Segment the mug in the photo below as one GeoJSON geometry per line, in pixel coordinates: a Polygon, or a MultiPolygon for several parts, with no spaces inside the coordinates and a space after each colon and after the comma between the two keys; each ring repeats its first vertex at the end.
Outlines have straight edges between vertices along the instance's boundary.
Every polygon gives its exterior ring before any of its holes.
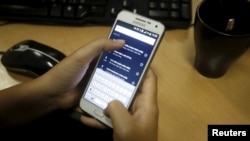
{"type": "Polygon", "coordinates": [[[194,31],[195,53],[195,59],[194,66],[198,72],[204,76],[212,78],[218,78],[224,75],[236,60],[237,60],[245,53],[248,48],[250,44],[250,2],[247,0],[202,0],[199,4],[196,10],[194,25],[194,31]]]}

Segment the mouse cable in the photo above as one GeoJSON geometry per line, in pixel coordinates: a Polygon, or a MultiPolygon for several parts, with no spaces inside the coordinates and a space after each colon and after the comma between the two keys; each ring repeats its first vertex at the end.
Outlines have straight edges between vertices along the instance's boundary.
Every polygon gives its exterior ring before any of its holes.
{"type": "Polygon", "coordinates": [[[0,21],[0,26],[5,26],[3,25],[11,24],[11,22],[7,21],[0,21]]]}

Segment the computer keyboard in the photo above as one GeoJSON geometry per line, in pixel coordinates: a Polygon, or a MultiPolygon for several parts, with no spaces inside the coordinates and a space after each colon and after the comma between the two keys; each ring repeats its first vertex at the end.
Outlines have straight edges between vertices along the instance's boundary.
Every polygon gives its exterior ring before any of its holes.
{"type": "Polygon", "coordinates": [[[161,21],[166,27],[166,29],[174,29],[187,28],[190,26],[192,18],[192,0],[0,0],[0,20],[19,22],[35,23],[44,24],[67,25],[74,26],[97,25],[112,25],[115,19],[118,12],[123,9],[126,9],[145,16],[161,21]]]}

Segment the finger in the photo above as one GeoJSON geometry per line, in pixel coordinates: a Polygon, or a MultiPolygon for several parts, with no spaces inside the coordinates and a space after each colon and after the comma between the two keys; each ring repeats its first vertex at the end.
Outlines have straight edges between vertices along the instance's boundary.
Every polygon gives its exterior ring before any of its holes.
{"type": "Polygon", "coordinates": [[[142,120],[143,122],[148,121],[154,121],[158,119],[159,107],[158,109],[157,98],[157,78],[153,71],[150,69],[149,69],[145,77],[142,85],[141,90],[138,94],[131,108],[132,108],[131,110],[133,114],[136,113],[142,113],[138,115],[144,115],[143,118],[145,120],[142,120]]]}
{"type": "Polygon", "coordinates": [[[80,119],[81,122],[86,125],[92,127],[102,129],[106,129],[106,126],[101,123],[98,121],[96,119],[84,116],[81,116],[80,119]]]}
{"type": "MultiPolygon", "coordinates": [[[[70,85],[69,88],[73,88],[78,84],[85,74],[88,69],[90,62],[98,55],[103,51],[108,51],[121,48],[124,44],[125,40],[115,40],[115,41],[103,38],[99,38],[87,44],[79,49],[63,60],[57,65],[52,69],[51,68],[49,77],[50,76],[60,77],[61,79],[60,79],[58,83],[66,83],[70,85]],[[65,77],[61,78],[61,77],[62,74],[65,77]],[[64,79],[66,80],[62,80],[62,79],[64,79]]],[[[66,84],[62,85],[65,86],[66,84]]]]}
{"type": "Polygon", "coordinates": [[[145,99],[147,102],[144,103],[150,102],[150,104],[152,104],[151,102],[156,103],[157,101],[157,78],[152,69],[149,69],[146,75],[141,88],[141,94],[143,94],[145,99]]]}
{"type": "Polygon", "coordinates": [[[75,52],[74,56],[78,57],[80,58],[77,58],[81,60],[83,64],[86,64],[86,61],[92,60],[103,51],[109,51],[121,48],[123,46],[124,46],[125,41],[123,40],[113,40],[102,38],[100,38],[93,41],[81,48],[75,52]]]}
{"type": "Polygon", "coordinates": [[[104,111],[104,112],[107,116],[111,118],[112,123],[113,127],[114,130],[117,131],[125,129],[131,125],[132,121],[131,116],[127,109],[126,109],[122,103],[117,100],[114,100],[109,103],[107,107],[104,111]]]}

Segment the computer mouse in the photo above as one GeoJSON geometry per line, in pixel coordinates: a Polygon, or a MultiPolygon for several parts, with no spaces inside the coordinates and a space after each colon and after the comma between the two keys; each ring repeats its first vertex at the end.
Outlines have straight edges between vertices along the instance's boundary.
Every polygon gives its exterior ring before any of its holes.
{"type": "Polygon", "coordinates": [[[63,59],[67,56],[60,51],[34,40],[25,40],[16,44],[8,49],[2,56],[1,61],[3,65],[7,70],[33,77],[35,77],[39,76],[43,74],[52,68],[57,64],[63,59]]]}

